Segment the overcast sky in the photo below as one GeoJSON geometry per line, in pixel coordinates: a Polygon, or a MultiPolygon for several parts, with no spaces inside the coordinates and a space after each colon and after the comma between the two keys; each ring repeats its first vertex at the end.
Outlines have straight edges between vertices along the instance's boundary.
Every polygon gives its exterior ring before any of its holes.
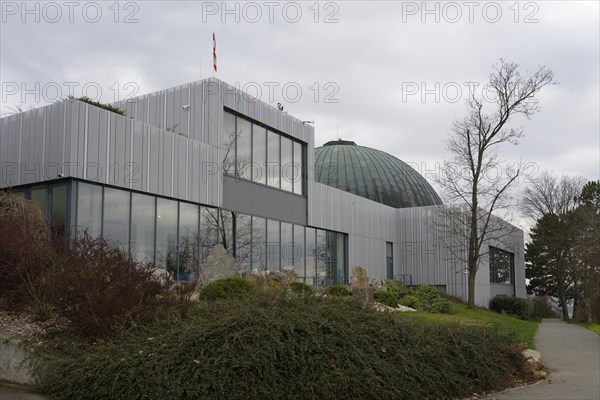
{"type": "Polygon", "coordinates": [[[525,136],[518,146],[508,145],[499,150],[510,160],[520,160],[527,165],[526,174],[532,178],[542,168],[595,180],[600,177],[599,78],[599,1],[400,2],[386,1],[280,2],[164,2],[160,1],[104,2],[36,2],[2,1],[0,64],[3,116],[17,108],[38,107],[70,92],[110,102],[212,76],[212,31],[217,36],[218,78],[245,89],[265,102],[284,104],[286,111],[302,120],[315,120],[316,145],[339,137],[391,153],[414,166],[427,178],[437,171],[441,160],[448,157],[444,143],[453,120],[465,115],[464,101],[475,81],[481,88],[499,58],[518,63],[524,72],[545,65],[552,69],[561,85],[545,88],[539,96],[541,111],[530,120],[514,118],[512,126],[525,128],[525,136]]]}

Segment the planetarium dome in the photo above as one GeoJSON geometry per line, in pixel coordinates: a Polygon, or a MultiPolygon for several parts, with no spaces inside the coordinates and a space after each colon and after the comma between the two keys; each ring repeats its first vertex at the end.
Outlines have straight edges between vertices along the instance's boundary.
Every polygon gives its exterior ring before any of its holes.
{"type": "Polygon", "coordinates": [[[330,141],[315,149],[315,180],[319,182],[395,208],[400,208],[441,205],[442,201],[430,184],[415,170],[407,164],[395,157],[382,151],[357,145],[353,141],[340,140],[330,141]]]}

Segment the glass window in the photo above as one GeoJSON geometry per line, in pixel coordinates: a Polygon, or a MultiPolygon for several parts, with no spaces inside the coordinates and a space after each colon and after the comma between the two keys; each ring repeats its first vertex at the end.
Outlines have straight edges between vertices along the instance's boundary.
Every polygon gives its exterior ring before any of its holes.
{"type": "Polygon", "coordinates": [[[233,225],[234,213],[229,211],[223,210],[218,210],[216,211],[219,215],[219,242],[227,251],[230,255],[234,256],[233,231],[233,225]]]}
{"type": "Polygon", "coordinates": [[[275,271],[280,271],[280,232],[279,221],[271,220],[267,220],[267,266],[268,270],[275,271]]]}
{"type": "Polygon", "coordinates": [[[204,262],[214,247],[219,241],[219,234],[218,215],[217,210],[213,208],[201,207],[200,210],[201,227],[200,236],[200,257],[202,262],[204,262]]]}
{"type": "Polygon", "coordinates": [[[322,286],[327,285],[327,263],[328,259],[327,244],[327,240],[326,231],[322,230],[317,230],[317,240],[316,244],[317,258],[317,284],[322,286]]]}
{"type": "Polygon", "coordinates": [[[243,271],[249,271],[251,268],[251,248],[252,242],[251,231],[251,217],[248,215],[237,213],[236,216],[236,241],[235,245],[236,249],[236,259],[243,271]]]}
{"type": "Polygon", "coordinates": [[[67,185],[63,183],[51,187],[51,225],[53,234],[59,236],[64,234],[66,230],[67,216],[67,185]]]}
{"type": "Polygon", "coordinates": [[[288,191],[293,191],[293,174],[294,166],[292,160],[293,151],[292,140],[281,136],[281,189],[288,191]]]}
{"type": "Polygon", "coordinates": [[[294,250],[292,224],[283,222],[281,222],[281,267],[293,266],[294,250]]]}
{"type": "Polygon", "coordinates": [[[233,175],[235,174],[235,147],[236,117],[232,114],[224,111],[224,126],[223,149],[224,153],[223,164],[223,169],[225,173],[233,175]]]}
{"type": "Polygon", "coordinates": [[[44,215],[47,215],[46,199],[46,195],[47,191],[45,186],[41,186],[41,187],[38,186],[31,189],[31,200],[39,206],[42,211],[44,215]]]}
{"type": "Polygon", "coordinates": [[[267,167],[268,179],[267,184],[271,186],[279,188],[280,186],[280,135],[274,132],[268,131],[267,152],[267,167]]]}
{"type": "Polygon", "coordinates": [[[104,188],[103,227],[102,235],[106,240],[115,244],[120,244],[123,250],[128,250],[129,238],[129,222],[130,193],[123,190],[108,188],[104,188]]]}
{"type": "Polygon", "coordinates": [[[252,217],[252,269],[254,270],[263,271],[267,269],[266,242],[266,219],[256,217],[252,217]]]}
{"type": "Polygon", "coordinates": [[[300,225],[294,225],[293,230],[294,228],[294,254],[293,261],[294,269],[298,277],[302,279],[303,283],[305,280],[305,260],[304,253],[305,249],[304,226],[300,225]]]}
{"type": "Polygon", "coordinates": [[[303,193],[303,146],[301,143],[295,142],[293,144],[293,192],[302,195],[303,193]]]}
{"type": "Polygon", "coordinates": [[[306,230],[306,270],[306,282],[309,284],[316,284],[315,280],[316,276],[317,251],[316,242],[316,229],[307,227],[306,230]]]}
{"type": "Polygon", "coordinates": [[[491,246],[489,248],[490,283],[507,284],[512,284],[512,280],[514,263],[514,254],[491,246]]]}
{"type": "Polygon", "coordinates": [[[199,209],[197,205],[181,202],[179,207],[179,240],[178,253],[179,273],[178,280],[195,281],[199,267],[198,229],[199,223],[199,209]]]}
{"type": "Polygon", "coordinates": [[[266,129],[254,124],[253,127],[253,145],[252,154],[253,158],[252,167],[252,180],[261,183],[266,184],[266,179],[267,175],[266,170],[266,147],[267,133],[266,129]]]}
{"type": "Polygon", "coordinates": [[[78,192],[77,199],[77,228],[78,232],[82,232],[86,229],[89,236],[94,239],[100,236],[102,232],[102,186],[94,185],[78,182],[77,187],[78,192]]]}
{"type": "Polygon", "coordinates": [[[170,200],[166,199],[158,198],[157,203],[156,236],[156,258],[155,263],[157,267],[165,269],[170,273],[173,278],[177,277],[179,273],[177,262],[177,235],[178,213],[178,205],[177,201],[170,200]]]}
{"type": "Polygon", "coordinates": [[[237,146],[236,158],[237,174],[240,177],[246,179],[251,179],[251,143],[252,145],[251,130],[252,124],[248,121],[241,118],[237,118],[237,134],[236,138],[237,146]]]}
{"type": "Polygon", "coordinates": [[[133,259],[143,263],[154,263],[154,240],[155,218],[155,197],[136,193],[132,193],[132,206],[130,252],[133,259]]]}

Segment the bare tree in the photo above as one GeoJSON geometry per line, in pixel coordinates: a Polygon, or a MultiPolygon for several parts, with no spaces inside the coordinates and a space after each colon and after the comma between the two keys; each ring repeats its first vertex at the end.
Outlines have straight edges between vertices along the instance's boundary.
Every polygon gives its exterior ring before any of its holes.
{"type": "Polygon", "coordinates": [[[529,118],[539,110],[535,97],[544,86],[556,84],[552,70],[540,65],[535,72],[527,72],[523,75],[519,72],[517,64],[500,60],[500,64],[494,66],[487,85],[494,98],[492,103],[493,113],[488,114],[484,112],[484,100],[473,92],[467,102],[467,116],[460,120],[454,122],[447,144],[447,148],[453,156],[453,160],[444,162],[443,174],[437,180],[450,202],[462,204],[466,208],[464,213],[452,212],[448,217],[456,220],[454,234],[463,235],[467,246],[466,259],[468,274],[468,305],[474,307],[476,274],[481,260],[483,245],[490,240],[493,228],[492,213],[508,205],[507,194],[510,187],[519,177],[521,167],[504,165],[497,152],[497,148],[504,143],[517,144],[523,133],[522,129],[510,128],[506,126],[511,117],[519,115],[529,118]]]}
{"type": "Polygon", "coordinates": [[[577,176],[572,177],[568,176],[557,177],[550,170],[545,170],[524,190],[523,199],[520,208],[524,214],[537,220],[547,214],[562,215],[574,209],[577,205],[576,197],[580,194],[587,179],[577,176]]]}

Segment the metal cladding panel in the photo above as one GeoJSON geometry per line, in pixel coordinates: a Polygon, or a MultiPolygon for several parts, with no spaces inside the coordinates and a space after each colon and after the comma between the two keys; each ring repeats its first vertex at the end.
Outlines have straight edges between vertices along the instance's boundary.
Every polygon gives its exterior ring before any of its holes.
{"type": "Polygon", "coordinates": [[[160,167],[160,160],[159,156],[160,148],[160,143],[159,129],[153,126],[149,126],[149,137],[150,138],[149,145],[149,165],[148,170],[149,176],[149,180],[147,188],[147,191],[151,193],[159,193],[159,178],[161,170],[160,167]]]}
{"type": "Polygon", "coordinates": [[[144,153],[144,127],[142,123],[138,121],[133,121],[132,151],[131,167],[130,171],[131,175],[130,178],[130,188],[137,190],[143,190],[145,189],[143,172],[145,171],[144,162],[146,153],[144,153]]]}
{"type": "Polygon", "coordinates": [[[85,165],[85,178],[95,181],[98,179],[97,167],[100,160],[99,156],[100,152],[99,145],[99,138],[100,134],[99,131],[100,109],[96,107],[87,107],[87,114],[88,118],[87,129],[87,141],[85,165]]]}

